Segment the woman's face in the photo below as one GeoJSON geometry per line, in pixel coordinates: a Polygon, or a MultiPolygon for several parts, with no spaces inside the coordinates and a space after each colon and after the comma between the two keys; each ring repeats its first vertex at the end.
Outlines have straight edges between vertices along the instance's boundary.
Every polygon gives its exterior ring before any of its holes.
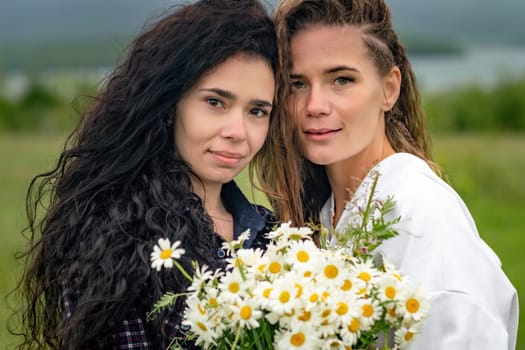
{"type": "Polygon", "coordinates": [[[232,180],[253,158],[263,145],[268,131],[275,85],[273,72],[270,65],[262,58],[243,55],[234,55],[200,78],[192,88],[183,96],[178,104],[175,120],[175,145],[179,153],[205,185],[214,184],[223,184],[232,180]]]}
{"type": "Polygon", "coordinates": [[[299,31],[291,38],[291,95],[288,106],[296,124],[301,151],[305,157],[314,163],[324,165],[331,165],[357,156],[367,158],[380,156],[385,138],[384,112],[391,108],[397,96],[394,86],[396,77],[391,77],[392,71],[385,77],[380,76],[372,60],[368,55],[362,36],[357,27],[347,26],[314,25],[299,31]]]}

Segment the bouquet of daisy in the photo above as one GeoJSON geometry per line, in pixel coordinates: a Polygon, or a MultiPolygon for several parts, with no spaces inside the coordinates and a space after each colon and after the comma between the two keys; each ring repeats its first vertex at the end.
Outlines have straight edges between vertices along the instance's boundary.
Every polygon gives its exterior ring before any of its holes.
{"type": "MultiPolygon", "coordinates": [[[[188,290],[183,324],[190,326],[193,342],[205,349],[367,349],[380,343],[393,344],[394,349],[405,349],[419,329],[428,309],[428,303],[420,289],[412,287],[406,278],[384,260],[377,264],[372,254],[373,249],[383,241],[397,234],[391,227],[399,220],[385,221],[385,214],[392,210],[394,203],[391,197],[384,201],[372,199],[373,192],[359,212],[361,221],[336,234],[341,243],[325,247],[318,247],[312,238],[313,230],[308,227],[292,227],[290,223],[284,223],[268,234],[270,242],[266,250],[242,248],[248,236],[245,232],[239,239],[225,244],[230,256],[226,270],[211,271],[205,266],[196,265],[193,277],[186,274],[192,282],[188,290]]],[[[180,267],[176,260],[183,252],[177,245],[163,240],[152,254],[155,269],[166,264],[180,267]],[[157,259],[164,254],[165,260],[157,259]]],[[[157,310],[174,303],[176,295],[168,294],[155,306],[157,310]]],[[[321,228],[322,235],[328,233],[321,228]]]]}

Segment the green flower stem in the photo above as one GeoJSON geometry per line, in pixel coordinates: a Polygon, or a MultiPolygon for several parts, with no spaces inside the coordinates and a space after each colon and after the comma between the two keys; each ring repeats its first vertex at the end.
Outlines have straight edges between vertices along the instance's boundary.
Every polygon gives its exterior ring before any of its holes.
{"type": "Polygon", "coordinates": [[[193,279],[187,272],[177,261],[178,260],[172,259],[174,264],[186,279],[187,279],[191,282],[193,282],[193,279]]]}
{"type": "Polygon", "coordinates": [[[383,332],[384,336],[384,345],[382,350],[390,350],[390,348],[388,346],[388,334],[386,330],[383,332]]]}
{"type": "Polygon", "coordinates": [[[234,342],[232,345],[232,346],[231,350],[235,350],[235,349],[237,346],[237,344],[239,340],[241,332],[241,328],[239,327],[237,331],[237,333],[235,337],[234,342]]]}
{"type": "Polygon", "coordinates": [[[379,175],[380,174],[376,173],[373,181],[372,186],[365,210],[363,216],[362,227],[364,232],[366,232],[366,225],[368,221],[369,214],[371,203],[372,203],[376,188],[379,176],[379,175]]]}

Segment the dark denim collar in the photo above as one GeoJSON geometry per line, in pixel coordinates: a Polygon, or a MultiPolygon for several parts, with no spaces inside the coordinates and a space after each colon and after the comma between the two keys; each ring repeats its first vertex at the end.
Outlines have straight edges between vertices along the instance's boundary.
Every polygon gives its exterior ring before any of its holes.
{"type": "Polygon", "coordinates": [[[256,209],[255,205],[251,204],[233,180],[222,186],[221,197],[226,208],[232,215],[234,223],[234,239],[237,239],[239,235],[248,229],[250,229],[250,238],[245,242],[244,247],[249,249],[257,235],[266,225],[265,219],[256,209]]]}

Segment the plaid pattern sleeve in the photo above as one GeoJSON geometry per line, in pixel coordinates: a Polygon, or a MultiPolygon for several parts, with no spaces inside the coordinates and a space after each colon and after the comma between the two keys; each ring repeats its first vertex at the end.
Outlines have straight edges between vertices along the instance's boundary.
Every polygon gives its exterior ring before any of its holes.
{"type": "Polygon", "coordinates": [[[148,339],[142,319],[136,319],[134,320],[124,320],[122,325],[115,334],[111,335],[111,341],[110,348],[115,350],[136,349],[153,349],[153,343],[148,339]]]}

